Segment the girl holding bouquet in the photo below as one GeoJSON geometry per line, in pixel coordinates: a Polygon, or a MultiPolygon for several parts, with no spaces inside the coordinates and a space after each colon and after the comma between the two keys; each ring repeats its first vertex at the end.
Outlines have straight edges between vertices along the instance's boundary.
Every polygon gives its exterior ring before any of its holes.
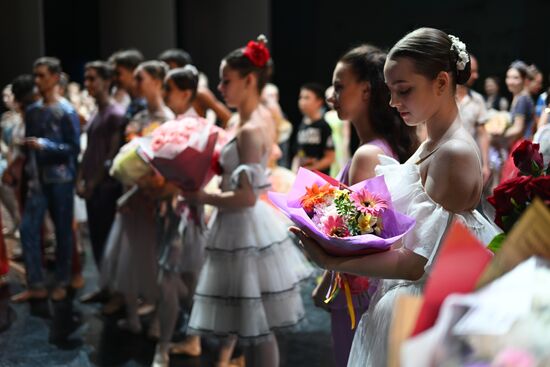
{"type": "MultiPolygon", "coordinates": [[[[385,155],[405,162],[417,147],[414,128],[405,125],[395,110],[389,106],[389,91],[384,82],[383,72],[386,54],[377,48],[369,45],[362,45],[347,52],[338,62],[333,73],[333,92],[327,100],[332,104],[340,119],[350,121],[357,133],[360,141],[360,146],[352,158],[339,174],[338,181],[346,185],[352,185],[375,176],[374,167],[380,163],[378,156],[385,155]]],[[[350,319],[343,290],[328,305],[324,302],[331,277],[330,272],[326,272],[321,283],[314,292],[315,305],[327,307],[331,314],[333,347],[337,366],[341,367],[346,366],[355,330],[350,327],[350,319]]],[[[356,277],[346,274],[350,283],[363,284],[362,287],[351,287],[358,289],[352,297],[356,315],[362,315],[368,307],[370,298],[376,286],[376,281],[365,282],[363,277],[356,277]]]]}
{"type": "MultiPolygon", "coordinates": [[[[170,344],[180,309],[180,303],[183,299],[185,306],[190,305],[204,256],[205,226],[202,216],[202,208],[194,208],[196,216],[188,216],[187,212],[183,214],[184,220],[175,208],[178,189],[176,188],[166,201],[161,202],[161,214],[158,218],[158,231],[162,248],[159,263],[160,294],[158,304],[158,317],[153,321],[158,323],[160,333],[152,367],[168,366],[170,344]]],[[[196,96],[199,78],[199,74],[196,68],[190,64],[184,67],[170,70],[166,76],[164,83],[165,99],[167,105],[177,117],[177,121],[189,117],[199,117],[192,105],[196,96]]],[[[172,352],[194,355],[200,354],[200,339],[188,339],[173,346],[172,352]]]]}
{"type": "Polygon", "coordinates": [[[367,311],[362,317],[355,335],[347,366],[382,366],[386,364],[387,354],[387,340],[394,302],[398,295],[421,293],[440,242],[453,219],[460,220],[477,235],[482,242],[487,243],[498,233],[494,226],[474,210],[480,200],[483,184],[480,156],[475,142],[462,126],[455,98],[456,83],[463,84],[468,80],[470,72],[470,60],[464,44],[457,38],[435,29],[421,28],[405,36],[389,52],[384,68],[385,81],[391,92],[390,105],[397,109],[406,124],[413,127],[425,121],[428,137],[408,161],[401,165],[393,158],[381,156],[379,165],[374,170],[377,175],[383,175],[392,197],[393,205],[396,210],[416,219],[416,226],[388,251],[365,256],[347,257],[331,257],[306,234],[293,227],[293,232],[300,236],[305,249],[314,261],[326,269],[378,278],[382,279],[367,311]]]}
{"type": "Polygon", "coordinates": [[[217,366],[228,366],[236,342],[250,347],[246,349],[246,366],[279,366],[278,344],[273,334],[274,329],[294,326],[305,316],[299,289],[299,282],[310,274],[311,270],[289,237],[284,224],[274,216],[270,207],[258,198],[258,194],[269,185],[266,173],[266,166],[275,137],[275,126],[269,111],[260,104],[260,92],[267,81],[270,56],[265,44],[265,37],[260,36],[257,41],[250,41],[246,47],[235,50],[223,59],[220,69],[221,79],[219,89],[228,105],[237,109],[239,120],[236,129],[236,137],[222,149],[220,161],[223,170],[221,186],[222,192],[217,194],[208,194],[203,191],[183,193],[185,198],[190,204],[209,204],[217,207],[219,211],[208,239],[206,260],[199,277],[189,324],[191,334],[225,336],[217,366]]]}
{"type": "MultiPolygon", "coordinates": [[[[160,183],[156,182],[156,176],[148,176],[139,180],[139,190],[129,198],[119,211],[109,235],[106,252],[102,265],[102,281],[103,287],[109,285],[124,296],[124,301],[126,305],[126,319],[119,321],[119,327],[135,333],[140,333],[142,328],[138,315],[138,297],[143,297],[147,303],[153,303],[158,298],[157,271],[157,257],[158,253],[156,236],[155,219],[156,199],[150,194],[160,187],[160,183]]],[[[127,130],[127,138],[149,135],[159,124],[175,116],[164,103],[162,95],[162,89],[167,67],[164,63],[156,61],[149,61],[139,65],[134,74],[139,92],[147,100],[147,109],[137,114],[129,124],[127,130]]]]}

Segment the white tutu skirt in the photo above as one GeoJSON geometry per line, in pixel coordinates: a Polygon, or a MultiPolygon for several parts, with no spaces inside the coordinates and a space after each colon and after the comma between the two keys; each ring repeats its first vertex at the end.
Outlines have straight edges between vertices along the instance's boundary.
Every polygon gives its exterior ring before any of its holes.
{"type": "Polygon", "coordinates": [[[205,249],[207,242],[207,227],[205,223],[197,224],[192,220],[183,217],[180,227],[183,247],[182,252],[181,266],[184,273],[192,274],[195,280],[197,280],[205,260],[205,249]]]}
{"type": "Polygon", "coordinates": [[[198,209],[198,215],[193,217],[198,218],[199,223],[194,219],[189,218],[187,211],[180,215],[172,211],[168,213],[170,224],[167,226],[171,229],[162,235],[160,241],[162,249],[159,261],[160,279],[167,273],[183,274],[196,284],[205,259],[205,249],[208,232],[207,224],[201,219],[203,218],[202,209],[198,209]]]}
{"type": "Polygon", "coordinates": [[[286,226],[275,214],[273,209],[259,199],[254,207],[240,210],[221,210],[218,214],[210,235],[206,249],[206,260],[199,277],[189,324],[189,333],[222,336],[237,335],[241,344],[257,344],[269,338],[272,330],[296,326],[304,317],[304,310],[300,293],[300,282],[311,275],[312,268],[290,237],[286,226]]]}
{"type": "Polygon", "coordinates": [[[106,244],[106,249],[101,266],[100,282],[101,286],[121,293],[144,297],[148,301],[154,301],[158,298],[157,269],[158,256],[156,243],[155,220],[153,211],[146,207],[138,208],[131,211],[122,213],[117,213],[106,244]]]}

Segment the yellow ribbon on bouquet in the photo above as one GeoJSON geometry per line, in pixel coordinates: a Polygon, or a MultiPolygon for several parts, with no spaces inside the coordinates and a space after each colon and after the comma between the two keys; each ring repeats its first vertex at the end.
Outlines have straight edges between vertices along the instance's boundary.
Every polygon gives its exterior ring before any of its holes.
{"type": "Polygon", "coordinates": [[[332,272],[332,277],[331,284],[328,291],[324,301],[327,304],[331,302],[335,298],[338,293],[338,286],[339,280],[342,280],[344,288],[344,292],[346,300],[347,307],[351,322],[351,330],[355,329],[356,325],[356,319],[351,292],[350,286],[347,277],[343,276],[339,273],[332,272]]]}

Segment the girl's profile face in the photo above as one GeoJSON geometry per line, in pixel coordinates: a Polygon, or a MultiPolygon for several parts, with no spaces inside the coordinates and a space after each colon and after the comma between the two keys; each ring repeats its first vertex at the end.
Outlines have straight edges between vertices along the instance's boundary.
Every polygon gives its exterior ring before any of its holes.
{"type": "Polygon", "coordinates": [[[139,94],[144,97],[153,96],[157,93],[161,91],[161,86],[160,81],[155,79],[147,72],[141,68],[137,68],[134,74],[134,77],[136,84],[137,89],[139,94]]]}
{"type": "Polygon", "coordinates": [[[509,91],[513,94],[518,94],[522,91],[524,87],[525,81],[518,70],[514,68],[509,68],[506,74],[506,84],[508,88],[509,91]]]}
{"type": "Polygon", "coordinates": [[[326,101],[333,105],[334,110],[336,110],[340,119],[343,120],[355,121],[361,113],[364,113],[365,109],[369,102],[367,90],[368,92],[369,83],[365,81],[358,81],[350,65],[340,61],[336,66],[333,75],[333,92],[326,101]]]}
{"type": "MultiPolygon", "coordinates": [[[[415,126],[427,120],[435,114],[443,96],[441,84],[440,75],[435,79],[431,80],[425,76],[418,73],[415,68],[414,62],[409,57],[400,57],[396,59],[387,59],[384,69],[384,74],[386,83],[390,90],[391,96],[390,105],[397,109],[405,123],[410,126],[415,126]]],[[[449,88],[448,82],[443,88],[449,88]]]]}
{"type": "Polygon", "coordinates": [[[230,68],[225,61],[222,61],[220,68],[220,81],[218,85],[218,88],[228,106],[234,108],[239,106],[245,97],[246,81],[246,77],[242,77],[238,71],[230,68]]]}
{"type": "Polygon", "coordinates": [[[182,90],[178,88],[178,87],[172,79],[166,79],[164,86],[164,99],[167,106],[177,115],[185,113],[187,108],[190,103],[192,92],[191,90],[182,90]]]}

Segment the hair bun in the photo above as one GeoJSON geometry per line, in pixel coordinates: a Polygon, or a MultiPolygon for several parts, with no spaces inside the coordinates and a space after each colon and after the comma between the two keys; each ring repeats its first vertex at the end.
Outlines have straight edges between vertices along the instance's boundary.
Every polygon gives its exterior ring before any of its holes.
{"type": "Polygon", "coordinates": [[[268,62],[270,58],[270,53],[267,47],[266,48],[267,39],[263,34],[257,37],[258,41],[249,41],[247,45],[243,51],[244,56],[250,60],[255,67],[260,68],[265,67],[268,62]]]}
{"type": "Polygon", "coordinates": [[[460,85],[463,85],[467,83],[470,78],[471,74],[471,61],[469,61],[466,65],[464,70],[456,70],[456,83],[460,85]]]}

